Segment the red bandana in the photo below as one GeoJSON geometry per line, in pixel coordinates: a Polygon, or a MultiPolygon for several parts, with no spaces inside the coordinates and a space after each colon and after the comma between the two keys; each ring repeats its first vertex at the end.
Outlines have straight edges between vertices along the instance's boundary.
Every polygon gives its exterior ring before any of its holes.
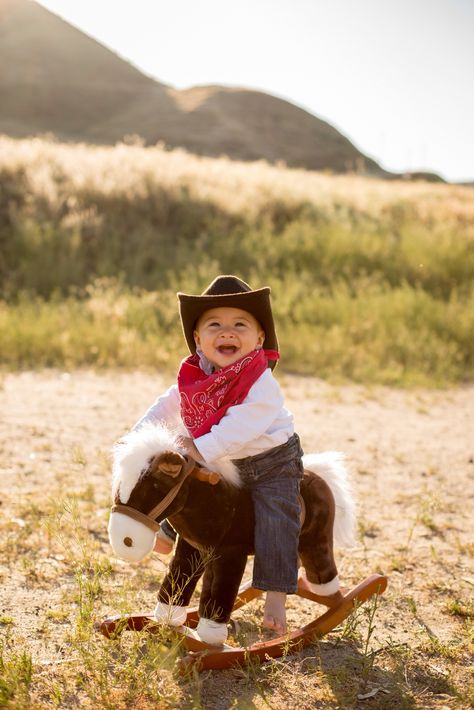
{"type": "Polygon", "coordinates": [[[280,354],[276,351],[259,349],[254,351],[235,362],[209,375],[202,370],[199,364],[199,357],[196,353],[182,361],[178,374],[178,386],[180,397],[181,417],[186,428],[193,438],[197,438],[209,432],[212,426],[220,421],[229,407],[243,402],[253,384],[268,367],[268,360],[278,360],[280,354]]]}

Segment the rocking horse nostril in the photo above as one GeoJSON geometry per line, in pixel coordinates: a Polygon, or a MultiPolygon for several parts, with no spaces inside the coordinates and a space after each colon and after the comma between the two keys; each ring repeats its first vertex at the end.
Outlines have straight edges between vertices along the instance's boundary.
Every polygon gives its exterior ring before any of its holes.
{"type": "Polygon", "coordinates": [[[131,547],[133,546],[133,542],[131,538],[129,537],[125,537],[123,541],[124,543],[127,547],[131,547]]]}

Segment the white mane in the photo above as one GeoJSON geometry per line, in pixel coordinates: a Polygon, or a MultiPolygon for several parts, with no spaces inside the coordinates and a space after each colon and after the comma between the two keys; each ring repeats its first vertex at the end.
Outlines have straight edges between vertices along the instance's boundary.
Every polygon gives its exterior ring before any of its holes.
{"type": "MultiPolygon", "coordinates": [[[[121,503],[126,504],[133,489],[148,466],[151,459],[155,456],[166,451],[175,451],[181,454],[186,454],[185,450],[179,443],[181,431],[171,430],[163,423],[154,424],[147,422],[138,429],[130,432],[117,442],[113,448],[113,461],[112,494],[114,499],[118,492],[121,503]]],[[[219,472],[228,483],[235,486],[241,486],[241,481],[238,471],[234,464],[228,459],[222,459],[209,465],[210,469],[219,472]]]]}

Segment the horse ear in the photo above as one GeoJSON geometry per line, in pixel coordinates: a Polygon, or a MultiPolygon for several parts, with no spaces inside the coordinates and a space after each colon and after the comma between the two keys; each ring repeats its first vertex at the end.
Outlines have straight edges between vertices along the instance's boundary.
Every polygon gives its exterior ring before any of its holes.
{"type": "Polygon", "coordinates": [[[185,463],[184,457],[180,453],[170,451],[168,452],[164,452],[153,457],[150,461],[149,470],[152,475],[164,474],[173,478],[175,478],[180,474],[185,463]]]}

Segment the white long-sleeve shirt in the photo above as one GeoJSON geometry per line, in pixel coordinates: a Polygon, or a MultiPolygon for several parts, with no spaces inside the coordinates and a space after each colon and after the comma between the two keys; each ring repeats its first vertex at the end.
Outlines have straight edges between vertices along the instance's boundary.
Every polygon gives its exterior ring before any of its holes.
{"type": "MultiPolygon", "coordinates": [[[[212,426],[210,432],[193,440],[202,458],[209,463],[224,457],[234,459],[238,459],[259,454],[274,447],[285,443],[294,434],[294,423],[292,414],[285,408],[282,392],[270,369],[268,367],[252,386],[242,403],[229,407],[219,423],[212,426]]],[[[181,423],[179,390],[176,384],[159,397],[133,428],[136,429],[146,422],[156,422],[163,421],[172,427],[181,423]]]]}

